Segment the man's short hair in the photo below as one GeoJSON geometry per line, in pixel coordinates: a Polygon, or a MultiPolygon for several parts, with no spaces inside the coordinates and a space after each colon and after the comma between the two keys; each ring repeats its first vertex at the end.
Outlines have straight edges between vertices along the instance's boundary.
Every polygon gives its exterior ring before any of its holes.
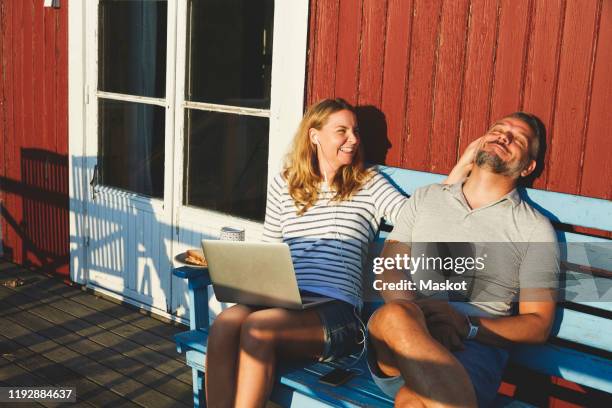
{"type": "Polygon", "coordinates": [[[511,118],[519,119],[528,125],[534,136],[532,141],[529,146],[529,155],[530,159],[538,161],[538,157],[539,151],[545,137],[545,133],[546,131],[545,126],[541,120],[536,116],[532,114],[520,111],[511,114],[506,117],[511,118]]]}

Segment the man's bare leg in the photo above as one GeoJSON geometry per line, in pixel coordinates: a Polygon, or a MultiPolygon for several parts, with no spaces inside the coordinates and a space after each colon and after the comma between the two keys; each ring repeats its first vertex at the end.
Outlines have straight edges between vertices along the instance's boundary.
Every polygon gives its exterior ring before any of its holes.
{"type": "Polygon", "coordinates": [[[455,407],[476,407],[477,403],[473,387],[466,371],[455,357],[429,334],[423,313],[415,303],[405,301],[387,303],[374,314],[369,324],[371,342],[376,352],[378,367],[382,373],[388,376],[402,375],[405,381],[407,390],[401,390],[396,397],[396,406],[455,407]]]}

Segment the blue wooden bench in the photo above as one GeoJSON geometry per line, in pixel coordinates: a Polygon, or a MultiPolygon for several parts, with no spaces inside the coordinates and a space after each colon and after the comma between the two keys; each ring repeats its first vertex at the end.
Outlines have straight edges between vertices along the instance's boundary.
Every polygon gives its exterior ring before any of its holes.
{"type": "MultiPolygon", "coordinates": [[[[530,189],[524,189],[522,196],[559,226],[557,230],[559,242],[570,243],[590,242],[587,247],[577,245],[562,253],[565,280],[564,291],[576,301],[559,303],[556,320],[550,339],[546,344],[534,346],[519,346],[512,352],[511,363],[548,375],[552,375],[612,395],[612,278],[612,240],[569,232],[561,224],[612,231],[612,202],[610,201],[530,189]],[[593,285],[597,285],[598,298],[593,298],[593,285]]],[[[281,366],[271,400],[285,407],[392,407],[394,401],[381,393],[371,380],[363,360],[354,365],[363,372],[339,388],[318,383],[319,377],[337,365],[343,365],[356,357],[350,357],[335,364],[314,363],[303,366],[281,366]]],[[[209,321],[207,287],[210,282],[206,271],[183,267],[173,270],[174,275],[188,280],[190,312],[190,330],[175,336],[178,352],[186,354],[186,362],[193,370],[194,406],[205,406],[203,389],[204,363],[209,321]]],[[[396,186],[410,196],[418,187],[443,181],[443,175],[386,167],[380,168],[396,186]]],[[[498,406],[530,406],[500,395],[497,402],[498,406]]],[[[381,231],[375,251],[379,251],[387,233],[381,231]]],[[[371,312],[380,302],[366,304],[365,313],[371,312]]]]}

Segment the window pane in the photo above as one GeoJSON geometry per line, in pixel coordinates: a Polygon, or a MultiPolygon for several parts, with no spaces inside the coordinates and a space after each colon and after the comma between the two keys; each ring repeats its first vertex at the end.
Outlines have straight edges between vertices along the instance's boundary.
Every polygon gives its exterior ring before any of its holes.
{"type": "Polygon", "coordinates": [[[155,0],[101,0],[99,8],[99,90],[104,91],[143,96],[165,98],[167,12],[167,1],[155,0]]]}
{"type": "Polygon", "coordinates": [[[164,179],[164,153],[165,109],[162,107],[129,102],[99,99],[99,165],[102,184],[115,187],[145,195],[159,198],[163,198],[164,179]]]}
{"type": "Polygon", "coordinates": [[[266,118],[193,110],[187,110],[186,117],[187,128],[185,177],[184,200],[186,205],[202,207],[256,220],[264,220],[266,194],[268,147],[268,119],[266,118]]]}
{"type": "Polygon", "coordinates": [[[186,99],[192,101],[268,109],[270,105],[270,95],[272,52],[273,0],[191,0],[190,5],[190,21],[187,46],[188,64],[186,83],[186,99]]]}

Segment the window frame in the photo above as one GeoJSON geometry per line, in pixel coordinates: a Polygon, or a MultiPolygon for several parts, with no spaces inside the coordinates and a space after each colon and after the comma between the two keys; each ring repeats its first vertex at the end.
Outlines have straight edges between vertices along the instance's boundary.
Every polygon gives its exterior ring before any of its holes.
{"type": "MultiPolygon", "coordinates": [[[[281,168],[283,158],[289,146],[303,113],[304,94],[305,90],[309,0],[275,0],[274,6],[272,57],[271,103],[269,109],[260,109],[187,101],[185,99],[187,52],[187,28],[183,28],[184,34],[177,33],[176,83],[175,116],[175,145],[174,163],[175,185],[173,202],[175,211],[174,224],[179,227],[187,223],[201,221],[205,217],[207,225],[207,233],[214,234],[223,226],[237,222],[246,229],[248,239],[259,239],[263,233],[263,222],[250,220],[204,208],[184,205],[183,196],[184,145],[186,141],[184,116],[187,108],[236,114],[265,117],[269,117],[268,152],[268,183],[281,168]]],[[[188,21],[188,0],[179,0],[177,13],[178,21],[188,21]]]]}

